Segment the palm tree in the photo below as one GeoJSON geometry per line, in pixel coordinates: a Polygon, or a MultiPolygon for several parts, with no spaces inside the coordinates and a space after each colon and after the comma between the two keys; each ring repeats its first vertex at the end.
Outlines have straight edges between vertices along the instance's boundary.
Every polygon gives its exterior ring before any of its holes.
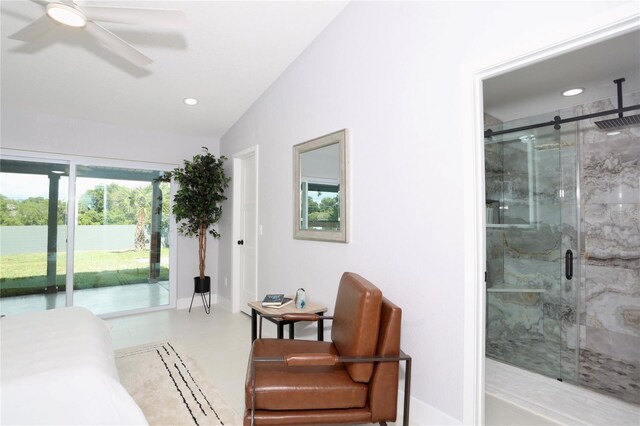
{"type": "Polygon", "coordinates": [[[115,188],[114,198],[118,200],[127,216],[135,219],[136,225],[134,239],[135,251],[141,251],[146,249],[146,238],[145,229],[151,212],[152,204],[152,184],[147,185],[134,188],[130,188],[118,185],[115,188]]]}
{"type": "Polygon", "coordinates": [[[152,185],[147,185],[142,187],[138,187],[131,190],[130,203],[136,212],[135,248],[136,251],[143,251],[146,247],[145,229],[147,220],[150,216],[152,201],[152,185]]]}

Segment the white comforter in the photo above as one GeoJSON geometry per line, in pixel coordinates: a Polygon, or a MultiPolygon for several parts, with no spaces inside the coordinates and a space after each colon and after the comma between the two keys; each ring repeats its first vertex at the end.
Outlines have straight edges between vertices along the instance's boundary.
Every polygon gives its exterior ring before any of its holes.
{"type": "Polygon", "coordinates": [[[84,308],[73,307],[5,317],[0,320],[0,386],[1,412],[0,417],[2,425],[24,424],[104,425],[147,424],[141,410],[120,383],[115,364],[110,334],[106,323],[84,308]]]}

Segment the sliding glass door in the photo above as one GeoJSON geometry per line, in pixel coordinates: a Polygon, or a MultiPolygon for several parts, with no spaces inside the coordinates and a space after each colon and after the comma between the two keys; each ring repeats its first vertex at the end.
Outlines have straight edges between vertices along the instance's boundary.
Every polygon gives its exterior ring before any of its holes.
{"type": "Polygon", "coordinates": [[[0,164],[0,313],[4,315],[15,313],[50,309],[65,306],[67,213],[69,164],[28,161],[17,161],[1,159],[0,164]]]}
{"type": "Polygon", "coordinates": [[[170,305],[169,264],[169,184],[157,181],[164,171],[104,166],[47,163],[2,159],[0,166],[0,234],[2,242],[0,254],[0,313],[6,314],[56,308],[70,305],[86,307],[96,314],[108,314],[170,305]],[[68,209],[74,218],[69,220],[71,227],[67,235],[68,209]]]}
{"type": "Polygon", "coordinates": [[[76,181],[77,217],[74,239],[74,305],[87,307],[98,314],[169,305],[169,251],[168,242],[169,184],[156,181],[163,172],[156,171],[106,167],[78,166],[76,181]]]}

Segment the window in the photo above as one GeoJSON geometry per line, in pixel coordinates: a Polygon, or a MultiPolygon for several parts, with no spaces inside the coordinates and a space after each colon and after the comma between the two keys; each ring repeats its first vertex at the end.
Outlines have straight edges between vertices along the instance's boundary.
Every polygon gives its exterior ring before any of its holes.
{"type": "Polygon", "coordinates": [[[74,305],[86,307],[96,314],[106,314],[166,306],[170,304],[169,266],[169,184],[156,181],[163,171],[133,168],[51,163],[2,159],[0,163],[0,235],[2,242],[0,250],[0,311],[5,314],[74,305]],[[75,212],[75,219],[70,221],[72,228],[67,234],[68,209],[75,212]]]}

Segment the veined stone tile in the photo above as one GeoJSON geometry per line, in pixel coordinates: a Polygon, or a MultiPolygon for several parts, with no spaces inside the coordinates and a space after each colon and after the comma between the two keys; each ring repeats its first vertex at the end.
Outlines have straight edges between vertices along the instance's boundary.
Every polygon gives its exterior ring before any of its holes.
{"type": "MultiPolygon", "coordinates": [[[[615,359],[632,363],[638,368],[640,368],[640,337],[626,334],[617,333],[609,330],[591,327],[587,326],[586,333],[586,348],[596,353],[604,354],[615,359]]],[[[640,389],[640,383],[638,383],[638,389],[640,389]]]]}
{"type": "Polygon", "coordinates": [[[545,203],[537,203],[536,208],[536,224],[545,224],[552,227],[556,232],[561,232],[562,212],[561,208],[561,204],[557,201],[553,202],[545,203]]]}
{"type": "MultiPolygon", "coordinates": [[[[587,325],[596,328],[606,329],[613,332],[640,337],[640,296],[609,292],[605,292],[592,297],[587,297],[587,325]]],[[[640,358],[640,351],[637,356],[640,358]]]]}
{"type": "Polygon", "coordinates": [[[586,288],[586,292],[585,296],[587,300],[609,292],[629,295],[632,296],[640,296],[640,269],[586,265],[585,270],[586,288]]]}
{"type": "Polygon", "coordinates": [[[582,196],[583,204],[604,203],[640,203],[640,137],[626,139],[586,145],[582,151],[583,164],[582,171],[582,196]]]}
{"type": "Polygon", "coordinates": [[[501,228],[492,228],[488,227],[486,231],[487,268],[487,286],[489,287],[500,284],[504,282],[504,230],[501,228]]]}
{"type": "Polygon", "coordinates": [[[559,270],[557,262],[536,259],[524,258],[513,258],[505,257],[504,262],[504,274],[505,284],[513,288],[529,288],[544,289],[551,294],[559,295],[560,291],[559,270]]]}
{"type": "Polygon", "coordinates": [[[509,229],[505,236],[505,258],[531,258],[545,260],[558,260],[561,256],[560,252],[561,242],[561,236],[557,229],[547,224],[539,224],[535,229],[525,229],[515,228],[509,229]]]}
{"type": "Polygon", "coordinates": [[[589,264],[594,264],[594,260],[603,263],[612,263],[617,259],[616,265],[623,266],[627,263],[629,268],[634,268],[640,258],[640,204],[596,204],[583,207],[583,231],[585,235],[585,250],[589,264]]]}
{"type": "Polygon", "coordinates": [[[524,340],[538,339],[543,337],[543,319],[542,298],[539,293],[524,292],[522,293],[511,293],[489,292],[487,295],[487,334],[489,339],[502,338],[524,340]]]}

